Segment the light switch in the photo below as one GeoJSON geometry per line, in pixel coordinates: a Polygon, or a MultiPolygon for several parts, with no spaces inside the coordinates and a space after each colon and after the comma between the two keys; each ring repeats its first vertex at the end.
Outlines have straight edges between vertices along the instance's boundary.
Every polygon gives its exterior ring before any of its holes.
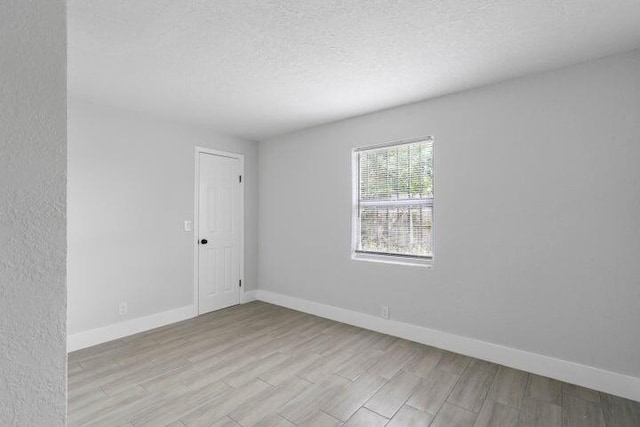
{"type": "Polygon", "coordinates": [[[192,221],[190,220],[185,220],[184,223],[184,231],[188,232],[192,231],[192,221]]]}

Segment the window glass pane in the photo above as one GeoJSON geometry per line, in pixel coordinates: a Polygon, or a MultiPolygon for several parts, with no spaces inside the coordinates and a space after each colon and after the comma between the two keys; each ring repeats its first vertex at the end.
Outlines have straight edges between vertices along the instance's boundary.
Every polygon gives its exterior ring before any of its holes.
{"type": "Polygon", "coordinates": [[[431,244],[432,224],[432,206],[396,206],[374,207],[370,206],[362,208],[360,218],[361,244],[360,251],[419,256],[430,256],[432,252],[431,244]]]}
{"type": "Polygon", "coordinates": [[[359,196],[360,200],[393,200],[411,198],[429,198],[433,196],[432,175],[433,144],[429,141],[395,146],[385,149],[377,149],[369,151],[363,151],[359,153],[359,171],[360,183],[359,196]]]}
{"type": "Polygon", "coordinates": [[[357,155],[358,165],[358,200],[359,242],[355,245],[359,251],[419,256],[432,256],[433,168],[433,144],[431,140],[360,151],[357,155]]]}

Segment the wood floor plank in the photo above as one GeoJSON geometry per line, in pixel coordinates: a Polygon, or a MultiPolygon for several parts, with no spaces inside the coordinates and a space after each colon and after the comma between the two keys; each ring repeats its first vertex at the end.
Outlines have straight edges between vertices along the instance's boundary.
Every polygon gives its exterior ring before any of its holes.
{"type": "Polygon", "coordinates": [[[279,414],[273,413],[266,417],[256,424],[257,427],[295,427],[295,424],[281,416],[279,414]]]}
{"type": "Polygon", "coordinates": [[[518,409],[520,409],[527,385],[528,377],[528,373],[503,366],[500,366],[497,372],[489,392],[489,398],[498,403],[518,409]]]}
{"type": "Polygon", "coordinates": [[[428,426],[434,417],[430,414],[419,410],[405,404],[394,416],[386,427],[423,427],[428,426]]]}
{"type": "Polygon", "coordinates": [[[78,374],[82,372],[84,370],[83,369],[82,365],[78,362],[68,361],[67,370],[67,374],[69,378],[73,378],[73,376],[78,374]]]}
{"type": "Polygon", "coordinates": [[[407,402],[410,406],[429,413],[435,416],[453,389],[459,378],[459,376],[446,372],[434,368],[426,378],[422,379],[407,402]]]}
{"type": "Polygon", "coordinates": [[[604,393],[601,394],[602,402],[602,406],[607,427],[635,427],[640,426],[640,402],[636,402],[604,393]]]}
{"type": "Polygon", "coordinates": [[[198,407],[224,395],[228,395],[232,389],[227,385],[221,382],[217,382],[209,385],[205,388],[182,393],[179,397],[172,399],[166,399],[162,404],[148,407],[144,411],[140,411],[135,417],[131,418],[131,424],[136,427],[141,426],[148,426],[152,427],[167,421],[178,421],[181,417],[189,412],[191,408],[198,407]]]}
{"type": "MultiPolygon", "coordinates": [[[[79,424],[85,427],[108,426],[117,426],[125,424],[130,424],[131,419],[143,411],[149,411],[153,412],[155,408],[164,404],[164,402],[176,399],[185,393],[189,391],[185,386],[179,386],[156,393],[145,393],[138,396],[125,402],[119,402],[115,405],[111,405],[106,404],[97,411],[93,411],[89,417],[79,424]]],[[[116,395],[109,398],[107,402],[118,399],[116,395]]],[[[131,393],[129,391],[121,393],[121,395],[131,393]]]]}
{"type": "Polygon", "coordinates": [[[308,419],[318,411],[342,389],[351,382],[343,378],[336,375],[331,375],[323,380],[306,388],[304,391],[284,405],[277,412],[287,419],[297,424],[302,422],[308,419]]]}
{"type": "Polygon", "coordinates": [[[555,404],[531,398],[526,398],[523,403],[520,413],[519,425],[523,427],[561,427],[562,421],[562,407],[555,404]]]}
{"type": "Polygon", "coordinates": [[[69,395],[78,395],[98,388],[113,381],[117,381],[135,372],[154,366],[150,361],[143,360],[126,366],[122,366],[113,362],[108,363],[108,369],[102,369],[103,365],[97,366],[95,370],[85,369],[81,378],[76,378],[76,381],[69,384],[69,395]]]}
{"type": "Polygon", "coordinates": [[[439,349],[425,346],[404,368],[405,371],[425,378],[437,365],[445,354],[445,352],[439,349]]]}
{"type": "Polygon", "coordinates": [[[336,427],[344,424],[339,420],[319,410],[317,413],[301,423],[297,424],[298,427],[336,427]]]}
{"type": "MultiPolygon", "coordinates": [[[[213,423],[210,427],[241,427],[240,425],[231,419],[227,417],[225,417],[213,423]]],[[[179,426],[177,423],[175,427],[184,426],[186,427],[182,422],[178,421],[180,423],[179,426]]]]}
{"type": "Polygon", "coordinates": [[[142,383],[163,375],[181,372],[182,370],[190,368],[190,363],[185,359],[176,359],[167,361],[159,365],[142,367],[133,372],[129,372],[127,376],[119,376],[106,383],[101,386],[104,391],[109,395],[114,395],[124,390],[137,386],[142,383]]]}
{"type": "Polygon", "coordinates": [[[399,340],[394,343],[385,351],[384,355],[377,364],[370,368],[369,372],[390,379],[396,375],[401,370],[420,353],[420,349],[414,345],[410,345],[407,341],[399,340]]]}
{"type": "Polygon", "coordinates": [[[328,327],[335,322],[330,320],[315,316],[311,315],[307,315],[312,321],[304,330],[300,331],[300,334],[306,336],[311,336],[319,334],[328,327]]]}
{"type": "Polygon", "coordinates": [[[387,380],[374,374],[364,373],[357,380],[341,390],[320,409],[340,420],[345,421],[349,418],[365,403],[387,382],[387,380]]]}
{"type": "Polygon", "coordinates": [[[258,336],[239,342],[232,348],[221,351],[215,355],[225,360],[234,360],[247,355],[251,355],[256,358],[259,358],[271,355],[277,351],[277,349],[273,347],[273,339],[268,335],[263,335],[259,333],[258,336]],[[259,355],[257,352],[258,350],[263,350],[259,355]],[[265,351],[266,348],[272,351],[265,351]]]}
{"type": "Polygon", "coordinates": [[[314,336],[310,336],[311,338],[292,347],[287,353],[287,354],[295,356],[306,355],[304,354],[313,353],[320,354],[330,349],[332,344],[331,340],[331,336],[324,334],[319,334],[314,336]]]}
{"type": "Polygon", "coordinates": [[[335,373],[339,368],[339,367],[350,359],[354,357],[353,353],[345,351],[341,348],[336,348],[330,352],[323,354],[321,358],[311,364],[303,370],[299,372],[298,376],[310,382],[315,383],[322,380],[335,373]]]}
{"type": "Polygon", "coordinates": [[[494,401],[488,398],[485,402],[473,427],[517,427],[520,411],[516,409],[494,401]]]}
{"type": "Polygon", "coordinates": [[[470,411],[458,407],[449,403],[445,403],[437,414],[430,427],[472,427],[476,419],[476,414],[470,411]]]}
{"type": "Polygon", "coordinates": [[[576,385],[566,383],[562,383],[562,391],[563,395],[569,395],[577,397],[592,402],[598,403],[601,401],[599,392],[576,385]]]}
{"type": "Polygon", "coordinates": [[[169,351],[168,350],[160,351],[151,357],[148,357],[153,363],[158,365],[180,359],[186,359],[188,355],[200,352],[201,351],[210,348],[210,343],[206,340],[197,339],[193,341],[187,341],[174,348],[169,351]]]}
{"type": "Polygon", "coordinates": [[[297,356],[293,356],[284,360],[263,373],[259,376],[262,380],[274,386],[279,385],[296,376],[300,372],[306,369],[312,364],[317,362],[322,356],[315,353],[308,353],[297,356]]]}
{"type": "Polygon", "coordinates": [[[244,427],[250,427],[259,423],[260,421],[276,412],[279,408],[303,392],[311,383],[297,377],[293,377],[288,381],[273,389],[266,390],[253,401],[242,405],[228,415],[244,427]]]}
{"type": "Polygon", "coordinates": [[[389,421],[388,419],[368,409],[363,407],[358,410],[343,426],[346,427],[382,427],[386,425],[389,421]]]}
{"type": "Polygon", "coordinates": [[[336,374],[348,379],[354,381],[360,376],[369,370],[370,368],[378,363],[384,355],[384,350],[369,349],[357,354],[336,368],[336,374]]]}
{"type": "Polygon", "coordinates": [[[563,427],[605,427],[604,417],[600,403],[588,401],[571,395],[566,395],[563,397],[562,408],[563,412],[562,419],[562,423],[563,427]]]}
{"type": "Polygon", "coordinates": [[[378,350],[385,351],[389,349],[393,344],[402,339],[388,335],[382,335],[374,344],[371,348],[371,350],[378,350]]]}
{"type": "Polygon", "coordinates": [[[450,352],[445,352],[443,356],[436,367],[437,369],[454,374],[460,376],[464,371],[468,365],[471,361],[470,357],[450,352]]]}
{"type": "Polygon", "coordinates": [[[562,391],[561,393],[562,387],[561,382],[545,377],[540,376],[538,375],[530,374],[526,392],[525,393],[526,397],[531,398],[550,403],[560,406],[562,402],[561,397],[562,391]]]}
{"type": "Polygon", "coordinates": [[[84,393],[68,397],[68,404],[70,412],[75,412],[88,405],[95,404],[95,402],[104,400],[109,396],[101,390],[103,389],[97,388],[84,393]]]}
{"type": "Polygon", "coordinates": [[[249,383],[270,371],[275,367],[280,365],[282,363],[291,363],[292,357],[281,353],[274,353],[264,358],[257,360],[230,374],[222,378],[221,380],[235,388],[237,388],[249,383]]]}
{"type": "Polygon", "coordinates": [[[182,383],[193,389],[201,388],[208,384],[216,382],[225,377],[233,373],[241,370],[245,367],[255,362],[255,358],[247,357],[232,361],[228,361],[222,360],[217,364],[202,370],[195,370],[188,376],[182,380],[182,383]]]}
{"type": "Polygon", "coordinates": [[[252,349],[251,356],[258,359],[263,358],[275,352],[287,354],[286,349],[289,346],[299,343],[301,339],[307,339],[309,338],[299,334],[293,334],[284,335],[277,337],[268,334],[269,341],[259,346],[252,349]]]}
{"type": "Polygon", "coordinates": [[[420,381],[422,377],[406,372],[400,372],[390,380],[370,399],[365,403],[365,407],[389,419],[401,408],[410,396],[420,381]]]}
{"type": "Polygon", "coordinates": [[[219,346],[224,345],[228,346],[235,339],[232,333],[228,333],[221,337],[217,340],[209,339],[210,346],[208,349],[204,349],[198,352],[187,355],[186,358],[196,367],[200,362],[210,360],[222,360],[219,356],[221,354],[219,346]]]}
{"type": "MultiPolygon", "coordinates": [[[[73,390],[77,390],[82,381],[93,383],[93,380],[99,378],[111,372],[116,372],[124,367],[112,360],[101,360],[100,363],[95,364],[92,366],[87,368],[83,368],[79,371],[77,370],[68,376],[68,383],[71,387],[73,384],[73,390]]],[[[149,361],[145,361],[145,365],[149,366],[153,364],[149,361]]]]}
{"type": "Polygon", "coordinates": [[[374,332],[366,330],[362,330],[347,341],[343,347],[345,350],[350,351],[356,354],[369,350],[379,339],[378,334],[374,332]]]}
{"type": "Polygon", "coordinates": [[[269,385],[261,380],[257,380],[253,382],[224,394],[217,398],[193,410],[179,419],[188,427],[196,427],[207,426],[212,420],[216,420],[226,416],[236,409],[259,395],[265,390],[273,388],[269,385]]]}
{"type": "Polygon", "coordinates": [[[150,392],[160,391],[177,384],[186,379],[191,375],[193,367],[190,362],[179,366],[175,369],[171,369],[166,372],[154,377],[150,375],[148,380],[146,376],[136,381],[146,390],[150,392]]]}
{"type": "Polygon", "coordinates": [[[70,426],[77,425],[83,425],[92,420],[98,419],[116,410],[121,407],[133,402],[146,395],[146,391],[141,386],[135,386],[137,387],[125,391],[122,393],[112,396],[107,396],[107,398],[86,406],[79,410],[70,413],[68,417],[68,422],[70,426]]]}
{"type": "Polygon", "coordinates": [[[492,374],[496,374],[500,366],[494,363],[478,359],[473,358],[467,368],[471,368],[484,370],[492,374]]]}
{"type": "Polygon", "coordinates": [[[479,412],[483,404],[495,375],[483,369],[473,368],[467,368],[460,378],[447,400],[450,403],[473,412],[479,412]]]}
{"type": "MultiPolygon", "coordinates": [[[[185,339],[180,337],[173,341],[158,345],[159,343],[154,341],[150,341],[141,346],[133,346],[130,348],[125,347],[126,351],[121,351],[118,355],[110,356],[110,359],[123,366],[128,366],[136,362],[143,361],[151,361],[165,353],[175,354],[173,353],[176,349],[180,351],[191,343],[185,339]]],[[[202,344],[206,343],[206,339],[202,339],[202,344]]],[[[159,364],[154,362],[153,364],[159,364]]]]}

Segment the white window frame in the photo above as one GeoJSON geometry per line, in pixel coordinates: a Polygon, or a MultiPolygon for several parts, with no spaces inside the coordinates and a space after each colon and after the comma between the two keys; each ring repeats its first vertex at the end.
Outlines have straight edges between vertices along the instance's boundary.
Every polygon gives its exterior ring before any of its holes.
{"type": "Polygon", "coordinates": [[[427,136],[418,138],[397,141],[374,145],[354,147],[352,150],[352,215],[351,258],[354,260],[423,267],[432,269],[435,255],[435,232],[436,228],[435,201],[436,171],[436,165],[435,144],[433,136],[427,136]],[[433,152],[433,163],[432,167],[433,173],[433,191],[431,245],[432,250],[430,257],[422,257],[407,255],[381,254],[375,253],[358,252],[357,248],[360,236],[360,221],[358,220],[359,206],[359,187],[360,183],[359,176],[358,153],[365,151],[380,149],[384,149],[398,145],[402,145],[427,141],[432,142],[433,152]]]}

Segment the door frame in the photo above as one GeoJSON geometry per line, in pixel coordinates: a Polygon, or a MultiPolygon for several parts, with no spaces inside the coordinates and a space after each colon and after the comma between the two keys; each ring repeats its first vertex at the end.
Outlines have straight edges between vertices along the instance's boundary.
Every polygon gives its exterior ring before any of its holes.
{"type": "Polygon", "coordinates": [[[240,217],[239,260],[240,269],[239,276],[243,286],[238,286],[238,292],[239,304],[243,304],[243,295],[246,284],[244,279],[245,273],[245,265],[244,261],[245,255],[244,247],[245,239],[245,226],[244,207],[245,203],[244,194],[245,175],[244,166],[244,154],[227,152],[200,146],[195,146],[194,189],[193,243],[194,275],[193,283],[194,291],[194,316],[200,315],[199,298],[199,194],[200,172],[200,155],[205,154],[236,159],[239,161],[239,173],[242,178],[239,191],[240,203],[239,213],[240,217]]]}

